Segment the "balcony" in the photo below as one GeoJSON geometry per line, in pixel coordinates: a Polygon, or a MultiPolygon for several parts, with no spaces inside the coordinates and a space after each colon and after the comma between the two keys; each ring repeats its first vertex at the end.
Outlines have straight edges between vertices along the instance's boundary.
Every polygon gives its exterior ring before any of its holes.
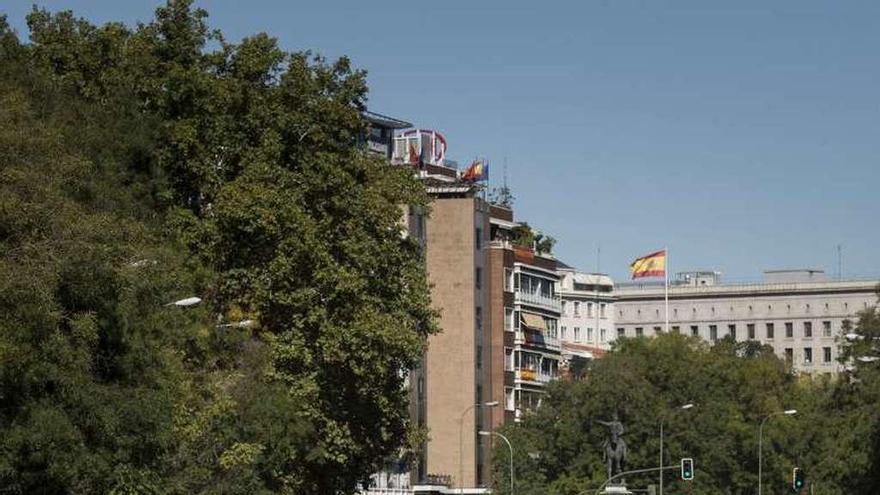
{"type": "Polygon", "coordinates": [[[548,373],[540,372],[536,370],[524,370],[517,370],[515,376],[516,380],[546,384],[555,379],[556,377],[548,373]]]}
{"type": "Polygon", "coordinates": [[[561,345],[559,339],[555,337],[550,336],[543,332],[534,331],[529,329],[523,329],[515,333],[515,343],[521,345],[523,344],[540,347],[544,347],[553,350],[561,350],[561,345]]]}
{"type": "Polygon", "coordinates": [[[557,313],[561,313],[561,300],[558,295],[550,296],[546,296],[539,293],[533,293],[517,290],[515,293],[515,302],[521,304],[527,304],[543,308],[557,313]]]}

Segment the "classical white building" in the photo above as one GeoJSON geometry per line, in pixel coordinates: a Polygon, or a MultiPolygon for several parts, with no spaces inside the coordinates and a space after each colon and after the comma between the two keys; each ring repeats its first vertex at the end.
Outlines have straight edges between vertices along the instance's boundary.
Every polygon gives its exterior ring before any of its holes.
{"type": "Polygon", "coordinates": [[[591,359],[599,356],[610,347],[611,340],[616,339],[614,319],[614,284],[609,275],[579,272],[570,266],[560,263],[557,269],[560,276],[559,292],[562,302],[559,326],[559,337],[562,344],[562,356],[568,360],[575,358],[591,359]]]}
{"type": "MultiPolygon", "coordinates": [[[[748,284],[722,284],[718,272],[696,272],[680,273],[669,288],[669,330],[714,341],[730,336],[739,341],[751,340],[772,346],[778,355],[790,361],[798,371],[827,372],[838,370],[837,356],[838,346],[836,339],[841,336],[844,321],[856,321],[858,312],[876,304],[878,280],[831,280],[820,270],[775,270],[765,272],[765,282],[748,284]]],[[[657,284],[618,284],[613,293],[616,298],[614,312],[615,336],[652,336],[664,331],[665,319],[664,289],[662,282],[657,284]]]]}

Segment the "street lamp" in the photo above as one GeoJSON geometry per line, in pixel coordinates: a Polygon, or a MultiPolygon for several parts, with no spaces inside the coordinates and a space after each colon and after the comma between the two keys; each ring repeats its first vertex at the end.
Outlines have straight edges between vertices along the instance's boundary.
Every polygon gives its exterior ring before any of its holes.
{"type": "Polygon", "coordinates": [[[762,491],[762,438],[763,428],[765,424],[771,417],[779,415],[793,415],[797,413],[797,409],[791,409],[787,410],[772,413],[763,418],[759,428],[759,444],[758,455],[759,459],[758,474],[758,495],[761,495],[762,491]]]}
{"type": "Polygon", "coordinates": [[[463,463],[463,426],[464,418],[467,413],[475,408],[490,407],[495,407],[499,405],[499,401],[491,401],[487,402],[473,404],[467,407],[463,412],[460,418],[460,433],[459,456],[460,471],[459,486],[459,493],[463,493],[463,470],[464,472],[463,463]]]}
{"type": "MultiPolygon", "coordinates": [[[[662,417],[660,424],[660,462],[659,467],[662,468],[664,461],[663,449],[664,443],[664,427],[665,417],[662,417]]],[[[661,468],[659,475],[659,495],[663,495],[664,472],[661,468]]],[[[694,403],[687,403],[676,408],[679,410],[688,410],[694,407],[694,403]]]]}
{"type": "Polygon", "coordinates": [[[489,436],[493,435],[498,437],[505,441],[510,451],[510,494],[513,495],[514,493],[514,475],[513,452],[512,445],[507,437],[500,433],[494,432],[482,431],[478,431],[479,435],[484,436],[489,436]]]}

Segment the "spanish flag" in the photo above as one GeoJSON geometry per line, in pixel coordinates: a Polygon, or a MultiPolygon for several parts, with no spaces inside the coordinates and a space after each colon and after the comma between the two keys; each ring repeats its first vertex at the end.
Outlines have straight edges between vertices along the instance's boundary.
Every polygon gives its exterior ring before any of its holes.
{"type": "Polygon", "coordinates": [[[474,182],[486,180],[488,179],[488,164],[486,164],[484,160],[475,160],[464,172],[461,177],[462,180],[468,182],[474,182]]]}
{"type": "Polygon", "coordinates": [[[630,266],[630,270],[632,275],[632,279],[647,277],[662,277],[666,275],[666,250],[662,250],[641,257],[632,262],[630,266]]]}

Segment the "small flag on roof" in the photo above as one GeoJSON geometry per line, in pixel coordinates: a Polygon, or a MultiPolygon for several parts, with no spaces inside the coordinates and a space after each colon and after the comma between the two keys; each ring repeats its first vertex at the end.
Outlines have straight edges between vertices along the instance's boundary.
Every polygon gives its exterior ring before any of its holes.
{"type": "Polygon", "coordinates": [[[482,159],[477,159],[468,167],[462,175],[462,180],[468,182],[474,182],[488,180],[488,164],[482,159]]]}

